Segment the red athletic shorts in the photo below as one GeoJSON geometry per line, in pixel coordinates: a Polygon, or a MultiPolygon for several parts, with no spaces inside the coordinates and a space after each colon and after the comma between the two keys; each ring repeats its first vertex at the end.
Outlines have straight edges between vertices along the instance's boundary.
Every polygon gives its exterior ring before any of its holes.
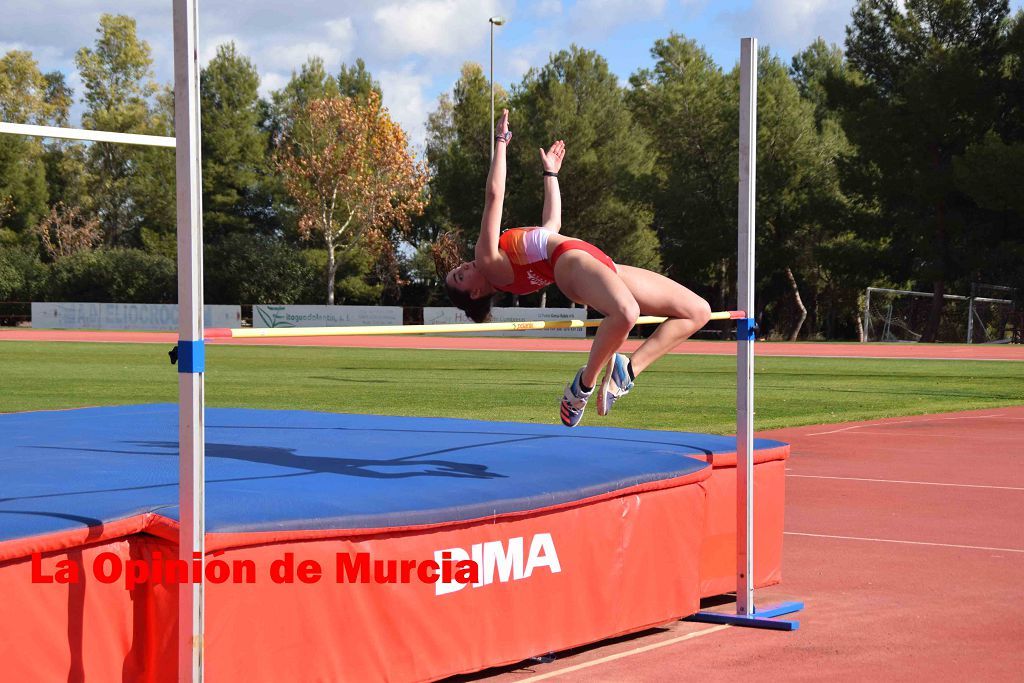
{"type": "Polygon", "coordinates": [[[590,254],[613,271],[617,273],[617,269],[612,259],[597,247],[585,241],[572,239],[574,240],[568,240],[557,246],[552,253],[550,259],[551,266],[553,271],[559,258],[567,252],[573,250],[580,250],[590,254]]]}

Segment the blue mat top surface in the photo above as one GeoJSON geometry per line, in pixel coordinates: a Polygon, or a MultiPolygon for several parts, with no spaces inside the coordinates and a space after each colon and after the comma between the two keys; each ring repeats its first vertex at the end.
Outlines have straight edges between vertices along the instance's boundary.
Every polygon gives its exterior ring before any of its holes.
{"type": "MultiPolygon", "coordinates": [[[[208,533],[226,532],[380,528],[450,522],[532,509],[578,500],[644,483],[687,475],[710,466],[686,455],[735,451],[735,438],[699,434],[592,427],[568,429],[561,426],[446,419],[214,408],[206,411],[206,484],[208,533]]],[[[178,520],[177,406],[168,404],[113,407],[0,415],[0,541],[84,528],[152,511],[178,520]]],[[[779,442],[757,440],[756,448],[775,447],[779,442]]]]}

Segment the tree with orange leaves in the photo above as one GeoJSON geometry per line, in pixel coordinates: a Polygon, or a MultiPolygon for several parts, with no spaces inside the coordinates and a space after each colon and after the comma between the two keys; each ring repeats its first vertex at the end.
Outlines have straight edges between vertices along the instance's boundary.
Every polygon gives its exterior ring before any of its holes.
{"type": "Polygon", "coordinates": [[[335,278],[339,262],[337,255],[360,245],[378,256],[393,256],[395,236],[408,234],[411,216],[421,213],[425,207],[425,189],[428,177],[425,164],[416,162],[409,150],[406,134],[391,118],[376,92],[371,92],[364,100],[336,97],[312,100],[298,115],[276,151],[276,162],[288,192],[296,202],[299,212],[299,231],[304,239],[323,239],[328,254],[327,277],[327,304],[334,304],[335,278]]]}

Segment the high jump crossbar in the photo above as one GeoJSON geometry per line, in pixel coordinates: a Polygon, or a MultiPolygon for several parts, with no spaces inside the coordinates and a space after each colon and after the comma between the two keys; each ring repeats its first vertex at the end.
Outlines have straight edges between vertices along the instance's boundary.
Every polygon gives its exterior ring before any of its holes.
{"type": "MultiPolygon", "coordinates": [[[[239,338],[338,336],[403,335],[477,333],[511,331],[515,332],[551,329],[590,328],[601,326],[602,319],[601,320],[518,321],[483,323],[409,325],[393,325],[330,327],[258,328],[210,328],[205,330],[206,339],[239,338]]],[[[711,313],[711,320],[744,319],[747,313],[741,311],[723,311],[711,313]]],[[[640,316],[635,325],[660,324],[668,318],[655,316],[640,316]]]]}
{"type": "Polygon", "coordinates": [[[66,139],[83,141],[102,142],[171,148],[176,146],[175,137],[148,135],[80,129],[0,122],[0,133],[4,133],[37,137],[66,139]]]}

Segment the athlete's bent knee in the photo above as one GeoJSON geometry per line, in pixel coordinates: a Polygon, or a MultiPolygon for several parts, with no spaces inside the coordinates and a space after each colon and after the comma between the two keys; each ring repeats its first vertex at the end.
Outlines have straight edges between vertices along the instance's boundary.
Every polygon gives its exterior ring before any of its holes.
{"type": "Polygon", "coordinates": [[[635,325],[640,315],[640,311],[639,306],[635,300],[621,302],[613,316],[620,318],[623,322],[631,327],[635,325]]]}
{"type": "Polygon", "coordinates": [[[707,301],[702,298],[694,296],[684,301],[677,301],[668,317],[694,321],[699,327],[703,327],[710,320],[711,312],[711,308],[707,301]]]}
{"type": "Polygon", "coordinates": [[[711,315],[711,308],[709,303],[705,299],[697,297],[698,299],[691,308],[691,318],[702,327],[710,321],[711,315]]]}

